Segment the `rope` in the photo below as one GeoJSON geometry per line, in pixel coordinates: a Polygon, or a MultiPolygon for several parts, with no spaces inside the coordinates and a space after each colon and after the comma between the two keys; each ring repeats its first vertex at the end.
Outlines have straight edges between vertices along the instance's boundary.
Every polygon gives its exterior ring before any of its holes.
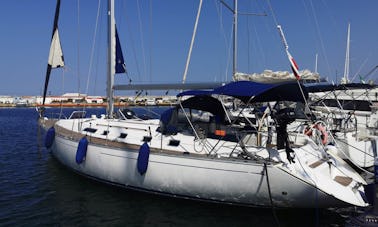
{"type": "Polygon", "coordinates": [[[266,176],[267,184],[269,194],[270,204],[271,202],[272,211],[275,221],[277,225],[277,226],[281,226],[280,225],[276,212],[273,201],[271,193],[271,191],[269,179],[268,173],[267,166],[266,162],[264,162],[264,167],[266,176]]]}

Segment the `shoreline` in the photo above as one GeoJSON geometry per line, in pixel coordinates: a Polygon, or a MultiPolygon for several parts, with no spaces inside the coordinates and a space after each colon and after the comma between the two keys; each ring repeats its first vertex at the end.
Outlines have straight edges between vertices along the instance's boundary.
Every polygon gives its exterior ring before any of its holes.
{"type": "MultiPolygon", "coordinates": [[[[107,107],[107,103],[94,103],[90,104],[86,103],[53,103],[49,104],[45,104],[44,107],[48,107],[57,108],[61,107],[66,108],[71,108],[75,107],[82,108],[84,107],[89,108],[96,108],[103,107],[103,108],[107,107]]],[[[1,105],[0,103],[0,108],[4,108],[33,107],[41,107],[44,105],[32,103],[34,104],[18,104],[10,103],[6,104],[2,103],[1,105]]],[[[153,105],[146,105],[142,103],[141,104],[127,103],[115,103],[114,106],[117,107],[123,107],[144,106],[171,106],[175,104],[166,103],[153,105]]]]}

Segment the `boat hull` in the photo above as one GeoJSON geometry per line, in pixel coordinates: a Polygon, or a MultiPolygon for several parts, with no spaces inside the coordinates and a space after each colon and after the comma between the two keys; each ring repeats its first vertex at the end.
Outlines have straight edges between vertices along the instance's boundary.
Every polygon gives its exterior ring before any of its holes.
{"type": "Polygon", "coordinates": [[[92,179],[126,188],[176,197],[247,206],[268,207],[302,207],[306,208],[315,207],[348,206],[348,204],[328,194],[299,178],[280,168],[281,163],[276,165],[237,160],[207,158],[181,154],[177,155],[153,152],[149,156],[148,168],[145,174],[140,174],[137,169],[138,149],[117,148],[110,146],[91,143],[90,137],[85,161],[81,164],[77,164],[75,160],[78,145],[78,141],[63,136],[57,135],[51,150],[53,155],[63,164],[76,172],[92,179]]]}

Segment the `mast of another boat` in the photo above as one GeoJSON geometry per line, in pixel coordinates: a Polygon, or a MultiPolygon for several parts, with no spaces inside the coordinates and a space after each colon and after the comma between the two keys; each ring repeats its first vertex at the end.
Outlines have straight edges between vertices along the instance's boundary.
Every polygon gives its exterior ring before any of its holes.
{"type": "Polygon", "coordinates": [[[266,16],[266,14],[264,12],[263,14],[255,13],[239,13],[238,9],[238,0],[234,0],[233,3],[234,3],[234,7],[232,9],[225,1],[221,0],[220,2],[229,10],[232,12],[233,16],[233,65],[232,76],[234,81],[238,79],[236,77],[237,69],[237,65],[238,45],[237,41],[238,37],[238,20],[239,14],[241,15],[245,15],[250,16],[250,15],[257,16],[266,16]]]}
{"type": "Polygon", "coordinates": [[[317,71],[318,67],[318,54],[316,54],[315,57],[315,70],[314,68],[315,73],[318,73],[318,69],[317,71]]]}
{"type": "Polygon", "coordinates": [[[237,64],[237,39],[238,21],[238,0],[234,0],[234,4],[233,19],[233,40],[233,71],[232,76],[234,81],[236,80],[237,64]]]}
{"type": "Polygon", "coordinates": [[[341,81],[342,85],[343,84],[349,83],[349,60],[350,44],[350,23],[348,24],[347,37],[347,41],[346,54],[345,59],[344,74],[343,79],[341,81]]]}
{"type": "Polygon", "coordinates": [[[108,56],[107,65],[108,69],[107,74],[107,115],[108,118],[113,118],[114,106],[114,96],[113,98],[114,93],[113,88],[114,83],[115,65],[115,28],[114,7],[114,0],[108,0],[108,56]]]}
{"type": "Polygon", "coordinates": [[[238,18],[238,0],[234,0],[234,8],[232,9],[227,3],[222,0],[221,1],[221,3],[228,9],[233,13],[233,66],[232,77],[234,81],[236,80],[237,64],[237,42],[238,18]]]}

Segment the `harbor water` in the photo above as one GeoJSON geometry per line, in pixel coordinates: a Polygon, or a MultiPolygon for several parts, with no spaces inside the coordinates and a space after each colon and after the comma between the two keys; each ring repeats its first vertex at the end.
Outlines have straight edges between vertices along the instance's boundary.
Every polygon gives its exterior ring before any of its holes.
{"type": "MultiPolygon", "coordinates": [[[[103,184],[87,179],[72,172],[60,164],[43,146],[43,138],[37,125],[38,114],[34,108],[1,108],[0,113],[0,226],[343,226],[347,225],[351,216],[356,215],[356,209],[352,207],[340,209],[289,209],[285,210],[269,209],[261,209],[208,203],[171,198],[127,190],[103,184]]],[[[87,109],[88,114],[100,115],[106,111],[102,108],[87,109]]],[[[63,113],[67,115],[74,109],[64,109],[63,113]]],[[[161,113],[162,108],[153,108],[155,112],[161,113]]],[[[47,111],[60,111],[47,109],[47,111]]]]}

